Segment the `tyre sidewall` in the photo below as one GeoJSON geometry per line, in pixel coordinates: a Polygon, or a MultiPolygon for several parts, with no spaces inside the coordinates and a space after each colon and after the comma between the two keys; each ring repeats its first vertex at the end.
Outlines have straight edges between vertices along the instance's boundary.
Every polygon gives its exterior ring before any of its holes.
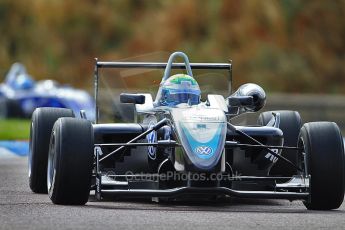
{"type": "Polygon", "coordinates": [[[302,128],[299,139],[303,141],[307,162],[308,174],[311,176],[310,181],[310,189],[309,187],[310,195],[308,201],[304,202],[305,206],[309,209],[320,210],[325,210],[336,209],[342,204],[344,196],[344,149],[342,137],[338,126],[332,122],[314,122],[305,124],[302,128]]]}
{"type": "Polygon", "coordinates": [[[86,120],[71,118],[61,118],[56,121],[52,134],[55,138],[55,145],[51,146],[50,150],[54,156],[55,161],[54,168],[54,179],[49,190],[49,196],[54,204],[79,205],[84,205],[88,200],[91,184],[91,179],[93,163],[93,131],[91,122],[86,120]]]}

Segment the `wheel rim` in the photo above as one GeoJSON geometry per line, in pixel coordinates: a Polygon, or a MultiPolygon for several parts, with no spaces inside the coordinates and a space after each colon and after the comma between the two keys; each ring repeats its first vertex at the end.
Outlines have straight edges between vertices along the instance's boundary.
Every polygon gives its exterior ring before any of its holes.
{"type": "Polygon", "coordinates": [[[307,200],[303,201],[304,204],[306,204],[310,202],[311,196],[311,192],[310,194],[311,188],[311,182],[310,173],[308,169],[308,160],[307,153],[305,145],[305,142],[301,136],[298,141],[298,147],[304,150],[298,150],[297,161],[297,165],[304,171],[302,172],[298,171],[300,176],[305,178],[309,178],[308,182],[309,186],[306,190],[305,192],[309,192],[309,195],[307,200]]]}
{"type": "Polygon", "coordinates": [[[53,130],[49,147],[48,161],[47,170],[47,184],[48,192],[50,191],[53,185],[55,177],[55,160],[56,162],[55,155],[55,133],[53,130]]]}
{"type": "Polygon", "coordinates": [[[30,132],[32,136],[31,139],[29,143],[29,150],[28,165],[28,177],[31,178],[32,168],[32,157],[33,145],[32,147],[33,143],[32,145],[33,139],[34,138],[33,135],[34,135],[33,132],[33,122],[31,122],[30,132]]]}
{"type": "Polygon", "coordinates": [[[298,143],[298,147],[304,150],[299,150],[297,157],[297,165],[304,171],[303,175],[302,172],[299,172],[299,174],[305,176],[305,177],[309,176],[309,174],[307,164],[308,163],[307,158],[307,150],[306,152],[304,141],[302,137],[300,137],[298,143]]]}

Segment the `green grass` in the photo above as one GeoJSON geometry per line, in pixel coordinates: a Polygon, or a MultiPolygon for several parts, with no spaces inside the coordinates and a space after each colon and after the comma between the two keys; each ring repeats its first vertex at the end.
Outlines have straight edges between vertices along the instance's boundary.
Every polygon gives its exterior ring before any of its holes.
{"type": "Polygon", "coordinates": [[[0,122],[0,140],[27,140],[29,139],[30,131],[31,120],[14,119],[10,119],[6,120],[1,119],[0,122]]]}

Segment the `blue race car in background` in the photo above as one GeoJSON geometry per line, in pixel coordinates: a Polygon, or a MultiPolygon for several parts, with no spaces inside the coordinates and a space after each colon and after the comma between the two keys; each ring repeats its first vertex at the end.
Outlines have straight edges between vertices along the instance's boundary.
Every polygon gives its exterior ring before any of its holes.
{"type": "Polygon", "coordinates": [[[5,80],[0,86],[0,118],[26,117],[30,117],[35,108],[42,107],[50,107],[67,108],[72,109],[77,117],[81,110],[84,110],[88,120],[95,120],[95,104],[94,100],[87,92],[64,85],[61,85],[57,82],[53,80],[48,80],[34,81],[32,77],[27,72],[25,66],[19,63],[14,63],[6,76],[5,80]]]}

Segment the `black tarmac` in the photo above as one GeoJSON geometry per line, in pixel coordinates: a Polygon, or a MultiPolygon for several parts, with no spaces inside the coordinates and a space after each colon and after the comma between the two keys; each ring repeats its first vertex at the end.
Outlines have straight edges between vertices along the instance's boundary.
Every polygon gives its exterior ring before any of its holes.
{"type": "Polygon", "coordinates": [[[292,202],[281,200],[251,200],[231,199],[221,202],[189,201],[170,203],[155,203],[148,200],[118,200],[97,202],[91,197],[89,202],[84,206],[64,206],[52,204],[48,195],[34,194],[29,190],[27,175],[27,157],[12,157],[0,158],[0,229],[141,229],[251,229],[255,228],[264,229],[317,229],[321,228],[340,229],[345,229],[345,208],[344,203],[339,210],[329,211],[308,211],[299,200],[292,202]]]}

